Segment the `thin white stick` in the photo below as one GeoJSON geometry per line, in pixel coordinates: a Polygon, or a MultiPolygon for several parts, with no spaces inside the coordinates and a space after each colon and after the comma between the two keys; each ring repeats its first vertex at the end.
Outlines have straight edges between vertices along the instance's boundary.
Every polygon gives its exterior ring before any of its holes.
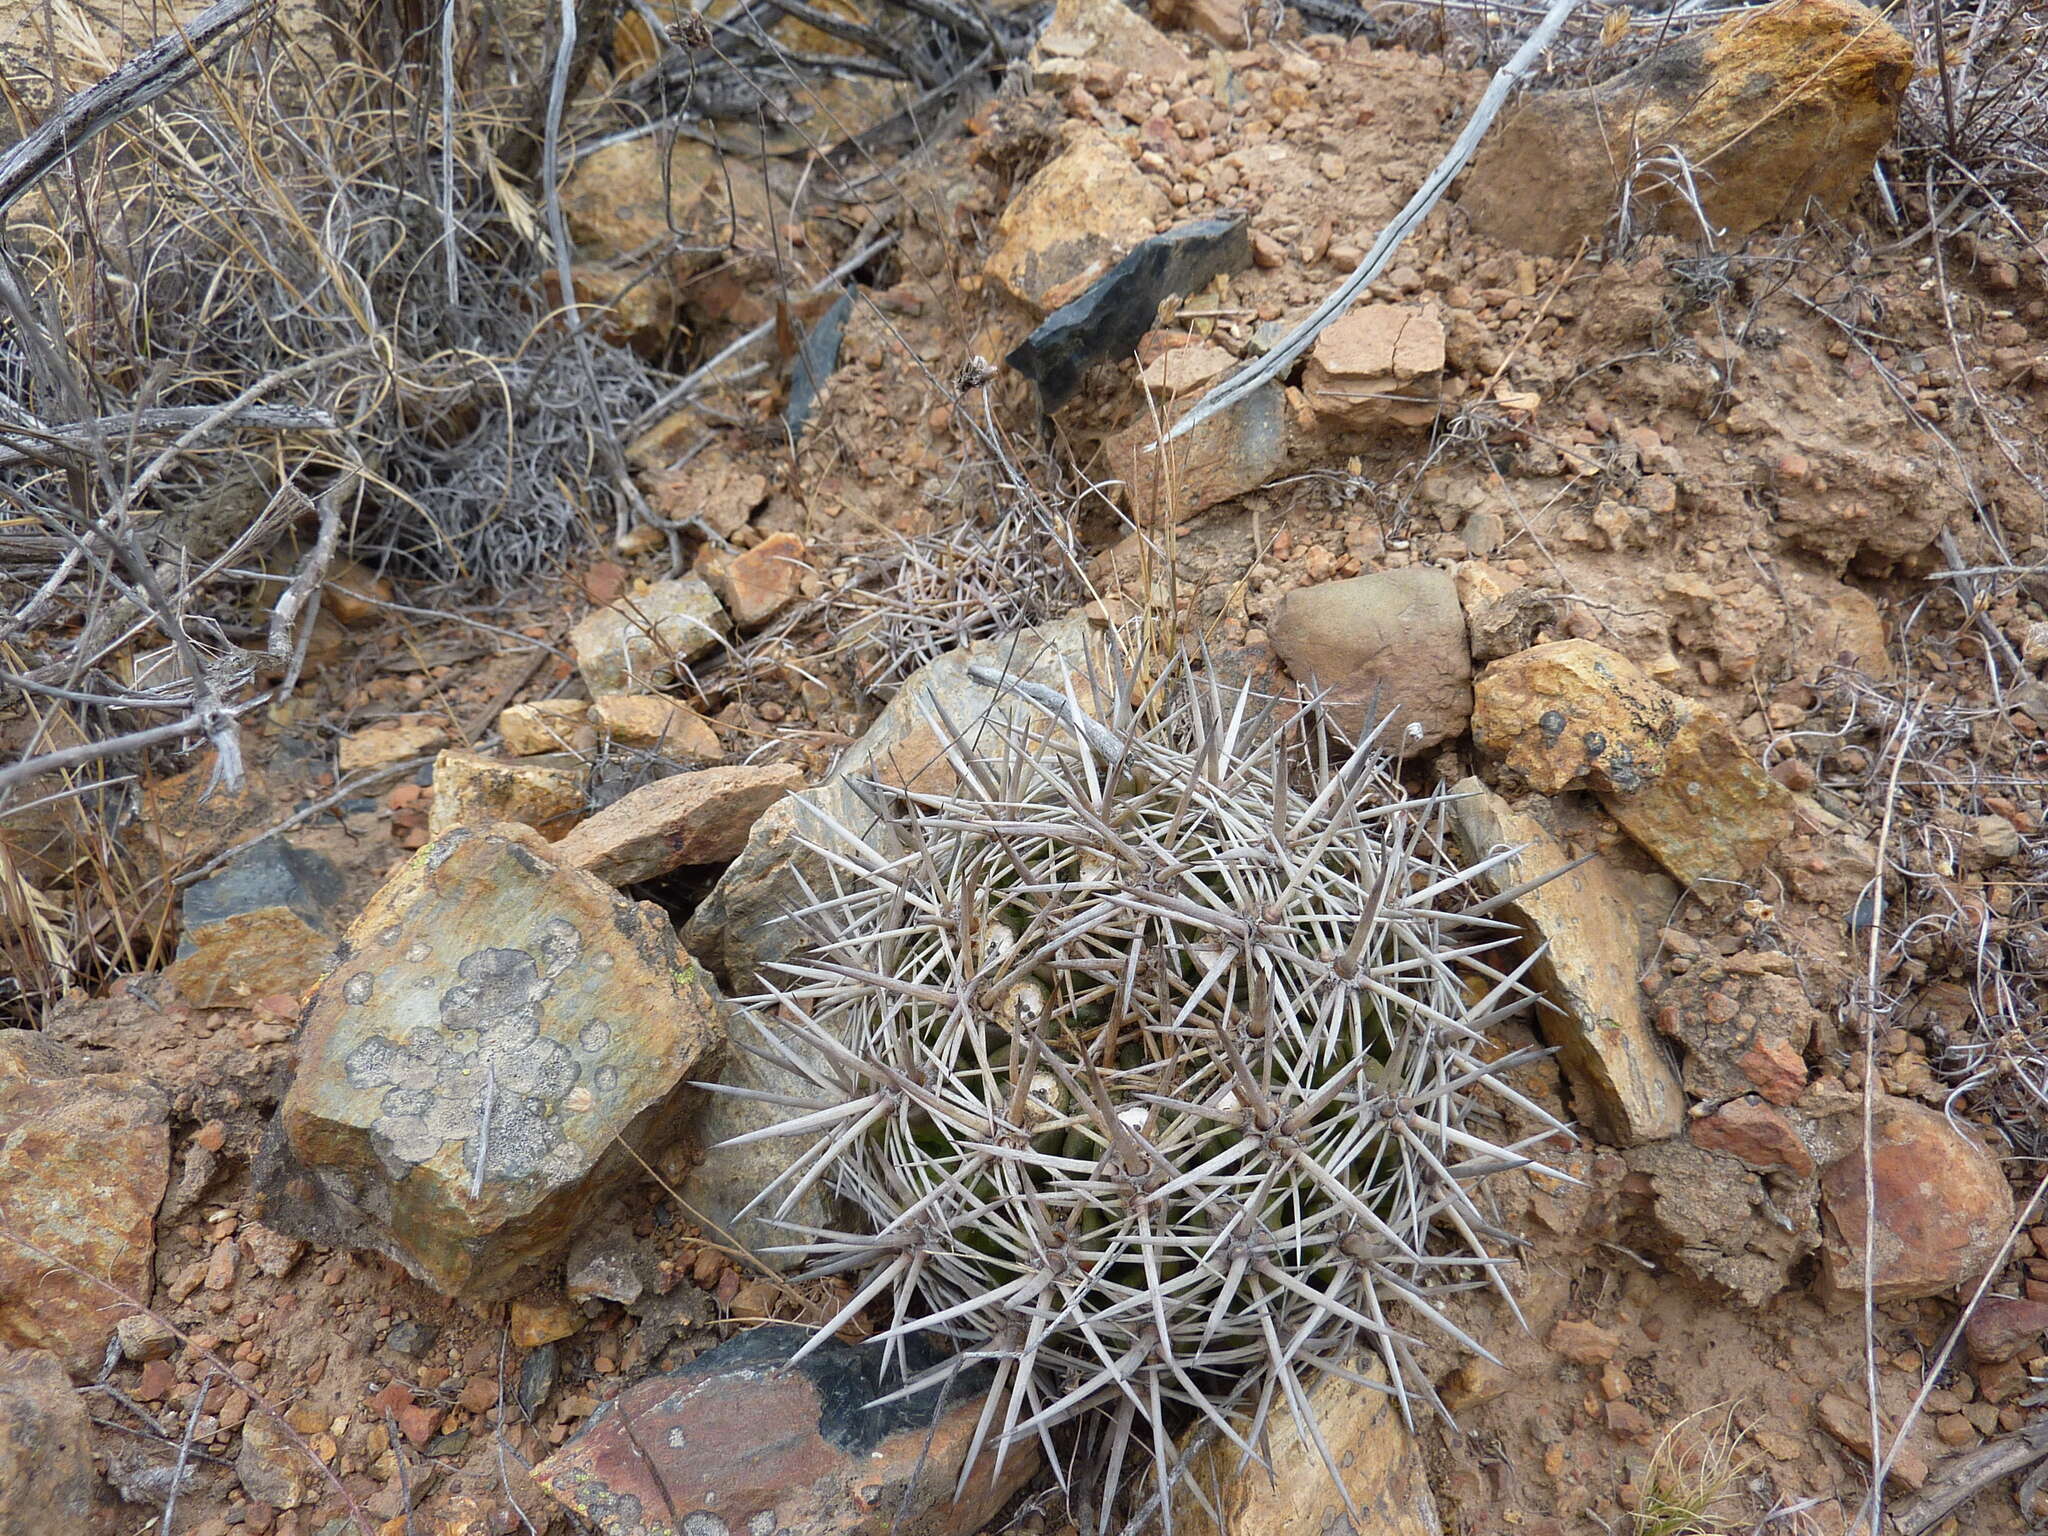
{"type": "Polygon", "coordinates": [[[1176,440],[1212,416],[1228,408],[1283,372],[1384,272],[1398,248],[1443,197],[1503,107],[1510,92],[1552,42],[1580,1],[1553,0],[1543,18],[1513,57],[1493,76],[1472,117],[1447,154],[1395,218],[1387,225],[1358,267],[1266,357],[1210,394],[1166,433],[1165,441],[1176,440]]]}

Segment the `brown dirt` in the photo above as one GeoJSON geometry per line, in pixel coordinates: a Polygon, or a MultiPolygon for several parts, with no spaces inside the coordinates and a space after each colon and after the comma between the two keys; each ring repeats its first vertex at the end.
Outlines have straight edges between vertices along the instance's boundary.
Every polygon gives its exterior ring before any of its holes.
{"type": "MultiPolygon", "coordinates": [[[[2022,423],[2041,420],[2048,299],[2039,257],[2012,266],[1951,242],[1937,275],[1924,247],[1873,256],[1890,234],[1859,224],[1779,232],[1723,258],[1660,240],[1603,266],[1484,248],[1449,209],[1432,216],[1378,292],[1439,307],[1451,337],[1452,401],[1437,438],[1304,437],[1293,476],[1178,529],[1174,557],[1198,625],[1214,643],[1257,647],[1278,598],[1303,582],[1474,555],[1562,602],[1560,633],[1599,639],[1736,720],[1741,737],[1825,809],[1747,889],[1682,897],[1589,801],[1561,796],[1552,815],[1568,844],[1602,849],[1628,873],[1647,917],[1711,956],[1784,951],[1822,1027],[1803,1046],[1814,1073],[1858,1093],[1863,1065],[1850,996],[1863,960],[1847,925],[1867,873],[1851,845],[1878,835],[1887,729],[1909,695],[1945,724],[1909,777],[1903,822],[2000,814],[2041,849],[2042,689],[1996,707],[1973,620],[2020,646],[2048,593],[2013,583],[1971,616],[1935,581],[1946,528],[1966,561],[1999,559],[1984,530],[2001,527],[2016,565],[2048,556],[2040,502],[1969,404],[1974,391],[2028,461],[2022,423]],[[1497,382],[1541,396],[1533,415],[1487,403],[1497,382]]],[[[290,1000],[193,1010],[144,976],[57,1009],[46,1027],[166,1086],[176,1105],[174,1171],[219,1161],[161,1232],[154,1305],[193,1337],[166,1382],[124,1363],[109,1380],[147,1416],[95,1397],[108,1462],[169,1454],[213,1348],[324,1452],[378,1525],[402,1515],[396,1427],[418,1530],[448,1535],[564,1525],[520,1471],[634,1375],[678,1362],[778,1299],[701,1243],[684,1212],[653,1188],[622,1211],[677,1284],[654,1308],[587,1302],[558,1351],[558,1385],[531,1422],[508,1409],[502,1454],[489,1422],[527,1363],[500,1310],[472,1314],[376,1259],[313,1251],[277,1278],[244,1259],[224,1287],[206,1279],[210,1256],[255,1220],[245,1170],[289,1069],[290,1000]],[[402,1322],[440,1330],[417,1357],[388,1347],[402,1322]]],[[[727,430],[721,448],[768,479],[769,497],[740,542],[790,528],[827,564],[959,516],[954,471],[974,446],[949,384],[969,356],[998,357],[1028,324],[979,282],[979,242],[1064,115],[1140,127],[1143,167],[1175,197],[1175,220],[1240,206],[1287,257],[1186,303],[1172,329],[1242,348],[1260,322],[1295,318],[1326,291],[1438,156],[1482,81],[1426,57],[1314,37],[1229,58],[1244,108],[1218,109],[1215,78],[1125,86],[1105,100],[1007,102],[899,172],[905,233],[892,283],[855,311],[842,364],[797,455],[762,430],[727,430]]],[[[1505,1222],[1531,1239],[1513,1277],[1526,1329],[1488,1299],[1466,1309],[1502,1366],[1465,1373],[1486,1400],[1424,1433],[1452,1531],[1571,1536],[1621,1529],[1658,1436],[1687,1415],[1732,1402],[1757,1454],[1745,1508],[1816,1501],[1790,1530],[1839,1531],[1863,1489],[1863,1463],[1815,1425],[1823,1390],[1857,1391],[1865,1347],[1854,1309],[1828,1310],[1800,1284],[1751,1310],[1684,1279],[1646,1245],[1646,1188],[1613,1151],[1588,1144],[1561,1155],[1583,1186],[1500,1180],[1505,1222]],[[1612,1333],[1612,1365],[1577,1363],[1548,1343],[1561,1321],[1612,1333]]],[[[259,799],[280,812],[327,792],[335,737],[379,718],[417,711],[466,735],[529,661],[493,635],[406,618],[354,634],[304,696],[251,730],[259,799]]],[[[730,754],[784,757],[817,772],[866,709],[814,622],[790,628],[784,650],[826,686],[768,662],[707,698],[730,754]]],[[[1942,1105],[1942,1047],[1967,1034],[1975,951],[1938,923],[1887,977],[1908,1004],[1879,1030],[1884,1085],[1942,1105]]],[[[423,832],[422,793],[410,780],[318,817],[296,834],[342,863],[357,901],[423,832]]],[[[1930,1464],[2036,1415],[2025,1374],[1950,1363],[1911,1445],[1930,1464]]],[[[2041,870],[1972,868],[1918,829],[1900,840],[1922,904],[2027,927],[2041,870]]],[[[180,1530],[307,1536],[330,1529],[338,1499],[281,1514],[247,1502],[224,1461],[207,1460],[181,1505],[180,1530]]],[[[1939,1299],[1878,1309],[1880,1397],[1899,1413],[1958,1313],[1939,1299]]],[[[1085,474],[1102,439],[1138,416],[1129,364],[1097,370],[1054,432],[1085,474]]],[[[568,581],[492,621],[558,643],[586,600],[568,581]]],[[[2021,1237],[2000,1294],[2033,1294],[2048,1278],[2048,1226],[2021,1237]]],[[[232,1460],[243,1394],[216,1379],[203,1453],[232,1460]]],[[[1960,1530],[2016,1533],[2026,1522],[2002,1488],[1965,1509],[1960,1530]]],[[[1038,432],[1017,380],[993,385],[995,416],[1023,443],[1038,432]]],[[[543,699],[568,684],[567,664],[550,658],[514,695],[543,699]]],[[[1652,998],[1693,963],[1664,946],[1645,971],[1652,998]]],[[[1479,766],[1454,747],[1420,769],[1450,779],[1479,766]]],[[[1528,1088],[1560,1107],[1555,1071],[1531,1069],[1528,1088]]],[[[716,403],[757,421],[761,401],[730,395],[716,403]]],[[[662,573],[652,553],[627,561],[630,575],[662,573]]]]}

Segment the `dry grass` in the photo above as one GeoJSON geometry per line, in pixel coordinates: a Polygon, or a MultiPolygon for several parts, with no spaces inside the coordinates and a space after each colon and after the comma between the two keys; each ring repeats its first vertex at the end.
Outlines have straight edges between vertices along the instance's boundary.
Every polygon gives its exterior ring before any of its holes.
{"type": "Polygon", "coordinates": [[[1746,1444],[1749,1430],[1738,1423],[1733,1403],[1704,1408],[1673,1425],[1658,1442],[1641,1482],[1641,1492],[1633,1516],[1635,1536],[1724,1536],[1748,1523],[1743,1508],[1749,1502],[1745,1477],[1758,1457],[1746,1444]]]}

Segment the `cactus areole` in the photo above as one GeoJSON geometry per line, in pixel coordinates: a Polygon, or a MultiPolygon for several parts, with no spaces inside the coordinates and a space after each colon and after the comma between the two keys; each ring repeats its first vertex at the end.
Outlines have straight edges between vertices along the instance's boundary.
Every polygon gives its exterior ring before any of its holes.
{"type": "Polygon", "coordinates": [[[1312,706],[1226,690],[1177,657],[1138,687],[1128,676],[1055,690],[1014,682],[1039,707],[1022,726],[954,736],[943,784],[926,791],[868,787],[875,823],[864,833],[819,819],[810,836],[833,876],[800,916],[813,938],[753,1007],[766,1024],[755,1049],[803,1077],[816,1095],[778,1099],[789,1119],[754,1136],[808,1136],[815,1142],[756,1202],[771,1214],[825,1180],[851,1231],[792,1230],[814,1272],[852,1275],[854,1296],[819,1338],[867,1313],[885,1350],[926,1332],[997,1368],[979,1434],[995,1451],[1036,1437],[1098,1526],[1107,1520],[1131,1456],[1166,1488],[1179,1461],[1175,1438],[1193,1421],[1257,1458],[1265,1430],[1283,1410],[1312,1431],[1311,1386],[1326,1373],[1434,1401],[1414,1348],[1430,1334],[1478,1349],[1441,1306],[1446,1293],[1488,1282],[1510,1242],[1475,1202],[1478,1180],[1529,1162],[1522,1149],[1562,1128],[1503,1076],[1541,1053],[1489,1048],[1488,1029],[1530,1005],[1516,933],[1488,915],[1471,877],[1452,848],[1443,793],[1410,795],[1372,744],[1347,745],[1312,706]]]}

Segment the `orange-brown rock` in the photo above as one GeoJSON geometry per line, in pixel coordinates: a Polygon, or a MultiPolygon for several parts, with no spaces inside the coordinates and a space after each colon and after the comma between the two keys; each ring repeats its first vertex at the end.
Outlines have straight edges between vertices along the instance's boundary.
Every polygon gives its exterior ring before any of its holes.
{"type": "Polygon", "coordinates": [[[503,761],[481,753],[448,748],[437,755],[434,768],[434,798],[428,821],[429,836],[437,838],[456,828],[506,821],[528,825],[550,838],[560,837],[582,819],[586,803],[586,765],[565,753],[503,761]]]}
{"type": "Polygon", "coordinates": [[[586,821],[555,845],[555,853],[566,865],[586,871],[615,886],[649,880],[683,866],[723,863],[736,858],[745,846],[754,823],[771,806],[804,783],[802,772],[790,764],[716,766],[672,775],[639,788],[586,821]]]}
{"type": "Polygon", "coordinates": [[[1150,237],[1171,207],[1163,191],[1138,171],[1127,154],[1103,132],[1088,129],[1022,187],[998,219],[985,269],[989,278],[1023,305],[1043,314],[1103,273],[1134,245],[1150,237]]]}
{"type": "Polygon", "coordinates": [[[1465,184],[1459,200],[1478,234],[1537,254],[1566,255],[1605,230],[1628,187],[1638,224],[1693,238],[1701,234],[1701,212],[1718,240],[1737,240],[1773,221],[1799,216],[1810,200],[1838,211],[1869,176],[1876,154],[1890,139],[1915,62],[1911,46],[1885,17],[1851,0],[1782,0],[1739,12],[1719,26],[1666,41],[1643,63],[1590,88],[1532,95],[1494,127],[1465,184]],[[1697,191],[1699,213],[1689,204],[1688,189],[1697,191]]]}
{"type": "Polygon", "coordinates": [[[1340,428],[1426,427],[1436,418],[1445,359],[1445,329],[1434,309],[1418,305],[1370,304],[1358,307],[1325,329],[1317,338],[1302,375],[1302,393],[1318,419],[1340,428]]]}

